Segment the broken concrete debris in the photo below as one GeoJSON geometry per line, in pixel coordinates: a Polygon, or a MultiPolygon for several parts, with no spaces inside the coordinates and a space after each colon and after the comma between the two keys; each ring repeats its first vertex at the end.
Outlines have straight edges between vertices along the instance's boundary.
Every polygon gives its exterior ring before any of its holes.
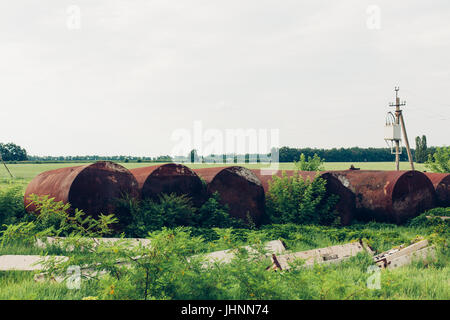
{"type": "Polygon", "coordinates": [[[289,270],[293,262],[300,259],[304,260],[304,267],[310,267],[317,263],[318,264],[322,264],[339,263],[361,252],[367,252],[371,255],[371,252],[367,245],[363,245],[362,241],[360,242],[353,242],[342,245],[337,245],[324,248],[310,250],[280,255],[273,254],[272,259],[273,264],[269,269],[276,270],[289,270]]]}
{"type": "MultiPolygon", "coordinates": [[[[213,252],[203,255],[204,261],[203,266],[204,268],[214,264],[215,263],[230,263],[237,253],[237,249],[230,249],[226,250],[213,252]]],[[[285,247],[283,243],[279,240],[275,240],[273,241],[267,242],[264,248],[268,256],[275,254],[280,254],[285,251],[285,247]]],[[[256,250],[250,246],[245,246],[240,249],[245,249],[251,254],[257,254],[257,250],[256,250]]]]}
{"type": "Polygon", "coordinates": [[[373,257],[374,263],[381,268],[385,268],[392,269],[409,264],[415,260],[421,260],[425,259],[430,258],[434,259],[435,255],[435,246],[429,246],[428,240],[423,240],[406,247],[402,245],[398,247],[382,253],[373,257]]]}

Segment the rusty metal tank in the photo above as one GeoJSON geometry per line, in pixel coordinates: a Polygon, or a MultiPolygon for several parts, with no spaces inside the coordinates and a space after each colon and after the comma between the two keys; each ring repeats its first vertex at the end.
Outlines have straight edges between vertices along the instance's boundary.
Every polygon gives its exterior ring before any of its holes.
{"type": "Polygon", "coordinates": [[[195,206],[199,206],[206,200],[206,188],[199,176],[191,169],[181,164],[171,163],[153,166],[131,169],[130,171],[134,176],[138,182],[141,196],[144,199],[150,199],[157,200],[159,196],[163,193],[169,194],[173,193],[177,195],[186,195],[190,197],[195,206]]]}
{"type": "Polygon", "coordinates": [[[100,161],[95,163],[86,165],[62,168],[44,172],[36,176],[28,185],[24,197],[24,203],[28,212],[35,212],[36,208],[28,198],[31,194],[42,196],[47,195],[65,203],[70,203],[72,208],[77,208],[94,217],[98,217],[99,213],[108,214],[114,213],[115,209],[115,199],[127,194],[133,197],[138,196],[138,184],[135,178],[125,167],[110,161],[100,161]]]}
{"type": "Polygon", "coordinates": [[[387,222],[400,224],[435,206],[435,197],[433,185],[424,173],[417,171],[383,171],[361,170],[348,170],[344,171],[330,171],[329,173],[336,177],[343,185],[355,194],[356,214],[356,218],[361,221],[368,221],[373,220],[381,222],[387,222]]]}
{"type": "Polygon", "coordinates": [[[347,225],[351,223],[355,213],[355,195],[350,190],[343,186],[341,182],[338,179],[328,172],[301,171],[293,170],[277,170],[267,171],[263,169],[254,169],[253,171],[260,180],[266,193],[269,189],[269,181],[271,181],[274,175],[281,177],[283,172],[285,172],[287,176],[291,177],[297,172],[304,179],[310,179],[311,181],[319,174],[326,182],[326,190],[328,195],[337,195],[339,198],[338,202],[335,207],[335,208],[339,214],[342,225],[347,225]]]}
{"type": "Polygon", "coordinates": [[[209,194],[216,192],[220,193],[221,203],[229,206],[229,212],[232,217],[241,219],[247,223],[249,223],[247,216],[250,216],[252,221],[258,226],[264,213],[265,197],[263,186],[255,174],[250,170],[246,168],[238,166],[231,166],[229,167],[217,167],[194,169],[194,171],[204,179],[208,185],[207,189],[209,194]]]}
{"type": "Polygon", "coordinates": [[[450,173],[433,173],[425,172],[425,174],[431,181],[436,191],[437,205],[444,207],[450,206],[450,173]]]}

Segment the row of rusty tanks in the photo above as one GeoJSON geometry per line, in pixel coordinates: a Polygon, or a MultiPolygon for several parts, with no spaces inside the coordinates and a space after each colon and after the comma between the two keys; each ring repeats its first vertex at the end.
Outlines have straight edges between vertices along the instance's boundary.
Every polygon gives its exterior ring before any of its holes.
{"type": "MultiPolygon", "coordinates": [[[[136,198],[157,200],[162,193],[172,193],[189,196],[195,206],[200,206],[212,194],[218,191],[223,204],[228,205],[231,216],[259,224],[264,214],[265,193],[269,191],[269,182],[274,175],[281,176],[283,171],[251,170],[238,166],[201,168],[192,170],[181,164],[172,163],[139,168],[129,170],[117,164],[107,161],[100,161],[93,164],[59,169],[41,173],[30,182],[25,193],[25,204],[29,212],[36,211],[28,198],[30,194],[48,195],[82,210],[95,217],[100,213],[109,214],[115,211],[113,199],[127,194],[136,198]]],[[[326,192],[340,197],[336,207],[343,225],[348,225],[352,220],[389,222],[400,224],[437,205],[449,206],[449,174],[422,173],[417,171],[381,171],[353,170],[314,172],[287,170],[286,174],[292,177],[296,171],[303,179],[313,179],[318,175],[327,181],[326,192]]]]}
{"type": "Polygon", "coordinates": [[[29,184],[25,192],[24,201],[26,207],[29,212],[37,212],[36,208],[29,198],[32,193],[38,196],[48,196],[64,203],[70,203],[72,208],[77,208],[94,217],[98,217],[99,213],[108,214],[115,213],[116,208],[114,199],[120,198],[126,195],[136,198],[157,200],[160,195],[164,193],[169,194],[186,195],[192,199],[192,203],[198,207],[202,205],[212,193],[219,192],[222,203],[228,205],[231,216],[248,221],[249,216],[254,223],[258,224],[264,212],[264,191],[259,181],[251,171],[242,167],[234,167],[199,169],[195,172],[184,165],[172,163],[139,168],[129,170],[118,164],[108,161],[100,161],[93,164],[58,169],[44,172],[35,177],[29,184]]]}
{"type": "MultiPolygon", "coordinates": [[[[358,170],[328,171],[317,172],[286,170],[286,175],[292,177],[296,171],[304,179],[313,179],[317,175],[327,181],[326,188],[326,193],[340,196],[336,208],[341,218],[341,224],[346,225],[355,219],[359,221],[374,221],[401,224],[427,210],[439,206],[446,207],[450,205],[450,173],[424,173],[417,171],[392,171],[358,170]]],[[[261,170],[253,170],[263,184],[264,188],[267,192],[272,176],[261,170]]],[[[282,177],[282,171],[275,171],[275,176],[282,177]]]]}

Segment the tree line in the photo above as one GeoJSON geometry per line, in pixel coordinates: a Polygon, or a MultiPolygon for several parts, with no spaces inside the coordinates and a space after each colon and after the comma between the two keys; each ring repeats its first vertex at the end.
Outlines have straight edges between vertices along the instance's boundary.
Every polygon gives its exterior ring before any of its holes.
{"type": "MultiPolygon", "coordinates": [[[[190,154],[184,157],[179,157],[173,158],[167,155],[154,157],[118,156],[100,156],[96,155],[76,156],[29,156],[25,149],[13,143],[0,144],[0,153],[4,161],[33,161],[37,162],[80,161],[91,161],[108,160],[122,162],[170,162],[174,161],[179,162],[221,162],[228,157],[224,155],[211,155],[206,157],[200,156],[193,149],[190,154]]],[[[271,154],[277,154],[280,162],[290,162],[299,161],[302,154],[307,158],[312,158],[316,155],[327,162],[389,162],[395,160],[395,155],[392,154],[390,148],[359,148],[361,147],[324,149],[316,148],[294,148],[285,146],[278,149],[273,149],[271,154]]],[[[423,163],[427,161],[428,157],[436,152],[436,147],[427,147],[426,136],[416,137],[416,149],[411,149],[413,157],[416,162],[423,163]]],[[[235,163],[248,162],[267,162],[277,158],[266,154],[256,155],[236,155],[232,155],[235,163]]],[[[408,161],[406,150],[402,150],[404,151],[400,156],[400,161],[408,161]]]]}

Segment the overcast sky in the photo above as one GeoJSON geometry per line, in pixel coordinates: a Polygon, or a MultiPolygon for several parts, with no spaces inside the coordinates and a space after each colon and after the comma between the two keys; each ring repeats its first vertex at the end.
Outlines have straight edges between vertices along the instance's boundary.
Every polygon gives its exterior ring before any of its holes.
{"type": "Polygon", "coordinates": [[[330,0],[290,1],[282,0],[218,0],[52,1],[1,1],[0,8],[0,142],[13,142],[25,147],[31,155],[124,155],[153,156],[170,153],[175,143],[171,137],[179,129],[192,130],[195,121],[201,121],[203,129],[279,129],[279,144],[294,147],[384,147],[383,128],[389,103],[394,101],[394,86],[399,85],[401,99],[407,101],[404,115],[412,148],[415,136],[426,134],[429,145],[448,145],[450,112],[450,2],[446,0],[408,0],[398,1],[330,0]]]}

